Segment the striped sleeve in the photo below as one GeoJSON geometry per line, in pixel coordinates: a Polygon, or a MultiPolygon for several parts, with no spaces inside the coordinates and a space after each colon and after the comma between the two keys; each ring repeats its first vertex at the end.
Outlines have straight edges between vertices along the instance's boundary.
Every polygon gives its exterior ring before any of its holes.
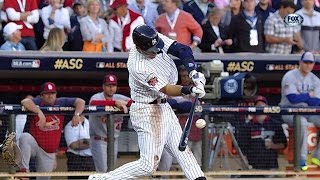
{"type": "MultiPolygon", "coordinates": [[[[133,69],[129,70],[131,74],[135,81],[137,81],[142,84],[142,85],[147,87],[151,90],[153,91],[157,91],[157,92],[162,88],[167,85],[167,82],[161,77],[155,73],[157,71],[146,63],[149,61],[141,59],[143,60],[139,61],[137,60],[137,61],[133,69]]],[[[137,59],[142,58],[144,57],[138,57],[143,55],[139,54],[137,54],[137,59]]]]}
{"type": "Polygon", "coordinates": [[[163,40],[164,44],[163,52],[164,51],[166,54],[169,48],[175,41],[160,33],[158,33],[159,37],[163,40]]]}

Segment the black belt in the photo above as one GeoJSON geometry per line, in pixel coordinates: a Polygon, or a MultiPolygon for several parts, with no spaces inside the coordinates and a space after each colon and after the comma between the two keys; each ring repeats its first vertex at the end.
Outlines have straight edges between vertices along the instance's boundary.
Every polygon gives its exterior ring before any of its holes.
{"type": "Polygon", "coordinates": [[[156,99],[153,101],[147,104],[162,104],[167,102],[167,99],[165,98],[161,99],[156,99]]]}
{"type": "Polygon", "coordinates": [[[107,138],[105,137],[97,136],[92,137],[96,140],[101,140],[107,142],[107,138]]]}
{"type": "MultiPolygon", "coordinates": [[[[108,142],[108,141],[107,137],[95,136],[92,138],[96,140],[101,140],[107,142],[108,142]]],[[[115,141],[115,138],[114,139],[115,141]]]]}
{"type": "MultiPolygon", "coordinates": [[[[161,99],[156,99],[153,101],[149,103],[146,104],[163,104],[167,102],[167,99],[165,98],[161,99]]],[[[134,100],[133,103],[136,103],[134,100]]],[[[143,102],[144,104],[146,103],[144,102],[143,102]]],[[[140,101],[140,103],[141,103],[141,102],[140,101]]]]}

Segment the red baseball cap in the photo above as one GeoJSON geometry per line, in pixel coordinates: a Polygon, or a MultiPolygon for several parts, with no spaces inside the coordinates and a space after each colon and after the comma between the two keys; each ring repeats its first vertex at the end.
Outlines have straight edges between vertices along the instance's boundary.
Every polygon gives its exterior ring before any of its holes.
{"type": "Polygon", "coordinates": [[[105,76],[103,82],[103,84],[108,85],[112,85],[110,84],[117,85],[117,79],[116,75],[110,74],[109,74],[105,76]]]}
{"type": "Polygon", "coordinates": [[[257,96],[257,98],[255,100],[255,104],[259,101],[261,101],[265,103],[266,104],[268,104],[267,99],[263,96],[257,96]]]}
{"type": "Polygon", "coordinates": [[[48,82],[44,83],[41,87],[41,94],[46,93],[57,93],[56,86],[54,83],[50,82],[48,82]]]}
{"type": "Polygon", "coordinates": [[[126,0],[114,0],[113,2],[111,1],[112,2],[110,6],[112,9],[115,9],[123,5],[127,5],[126,6],[128,5],[126,0]]]}

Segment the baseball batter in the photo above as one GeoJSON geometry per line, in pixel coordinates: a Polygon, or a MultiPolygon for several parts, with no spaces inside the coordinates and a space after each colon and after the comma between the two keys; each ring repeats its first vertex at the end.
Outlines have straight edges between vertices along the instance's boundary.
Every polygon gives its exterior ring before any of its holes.
{"type": "Polygon", "coordinates": [[[131,95],[134,102],[131,106],[130,111],[130,117],[133,127],[138,135],[138,140],[140,151],[140,159],[136,161],[123,165],[115,170],[105,174],[95,174],[90,176],[89,179],[108,179],[112,180],[135,179],[139,177],[152,175],[156,170],[160,160],[162,152],[164,148],[174,156],[182,168],[187,178],[191,180],[205,180],[204,174],[189,148],[182,152],[178,150],[179,141],[182,131],[177,118],[171,107],[166,101],[167,96],[179,96],[183,94],[198,94],[201,99],[205,94],[204,87],[205,83],[205,79],[203,74],[195,70],[194,58],[190,47],[178,43],[161,34],[156,32],[150,27],[146,25],[142,25],[135,28],[133,32],[133,39],[135,46],[130,51],[128,60],[129,80],[129,85],[131,89],[131,95]],[[181,59],[195,85],[195,87],[175,85],[178,79],[178,73],[174,61],[170,58],[169,54],[173,55],[181,59]]]}
{"type": "MultiPolygon", "coordinates": [[[[315,64],[315,60],[314,55],[310,52],[305,52],[302,56],[299,62],[299,69],[294,69],[287,72],[284,76],[282,80],[281,87],[282,85],[281,101],[279,105],[284,106],[298,106],[302,107],[311,106],[320,106],[320,80],[316,75],[311,72],[315,64]]],[[[302,170],[307,170],[307,165],[306,163],[308,151],[307,147],[308,121],[314,123],[315,126],[320,127],[320,116],[311,115],[313,116],[301,116],[300,122],[301,124],[301,160],[300,164],[302,170]]],[[[320,148],[320,144],[319,144],[313,155],[312,162],[320,166],[320,148]]],[[[293,124],[293,115],[286,115],[282,117],[285,122],[292,126],[293,124]]]]}

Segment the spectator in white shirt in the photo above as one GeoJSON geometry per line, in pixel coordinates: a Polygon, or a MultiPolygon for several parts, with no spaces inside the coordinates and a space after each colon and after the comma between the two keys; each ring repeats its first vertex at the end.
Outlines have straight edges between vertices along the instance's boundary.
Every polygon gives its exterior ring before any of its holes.
{"type": "MultiPolygon", "coordinates": [[[[81,116],[81,123],[77,126],[73,126],[71,125],[71,121],[65,126],[64,131],[65,139],[68,147],[67,152],[67,165],[68,171],[95,171],[95,168],[90,147],[89,123],[88,119],[87,119],[83,116],[81,116]]],[[[76,179],[85,179],[80,177],[76,177],[76,179]]]]}
{"type": "Polygon", "coordinates": [[[112,9],[108,9],[104,16],[104,18],[107,24],[109,35],[109,37],[107,43],[107,52],[121,52],[122,47],[121,46],[122,38],[122,34],[118,32],[122,32],[122,31],[121,27],[114,21],[110,19],[113,17],[113,11],[112,9]]]}
{"type": "Polygon", "coordinates": [[[48,37],[49,32],[51,29],[56,27],[64,30],[66,32],[64,33],[69,33],[71,30],[70,18],[68,10],[62,6],[61,0],[50,0],[49,3],[49,5],[43,8],[42,9],[41,18],[44,24],[44,31],[43,35],[44,39],[47,39],[48,37]]]}

